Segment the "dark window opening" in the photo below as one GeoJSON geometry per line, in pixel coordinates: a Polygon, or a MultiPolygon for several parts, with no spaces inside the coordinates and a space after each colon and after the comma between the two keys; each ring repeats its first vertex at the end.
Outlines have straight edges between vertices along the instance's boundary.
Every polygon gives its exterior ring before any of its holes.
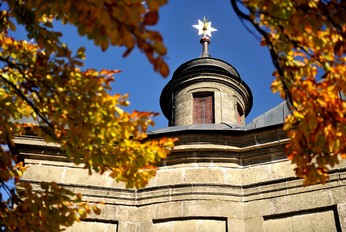
{"type": "Polygon", "coordinates": [[[240,104],[238,102],[237,104],[237,121],[239,124],[243,122],[244,116],[243,118],[244,112],[240,104]]]}
{"type": "Polygon", "coordinates": [[[203,93],[197,93],[193,94],[193,123],[196,124],[209,124],[214,123],[214,94],[211,92],[205,92],[203,93]]]}

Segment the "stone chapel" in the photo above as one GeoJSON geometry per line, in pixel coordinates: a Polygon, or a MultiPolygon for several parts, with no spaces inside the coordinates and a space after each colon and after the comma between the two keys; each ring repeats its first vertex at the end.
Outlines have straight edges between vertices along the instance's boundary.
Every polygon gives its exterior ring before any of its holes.
{"type": "Polygon", "coordinates": [[[149,132],[149,139],[164,137],[175,137],[179,138],[170,156],[160,164],[156,177],[152,179],[147,187],[138,190],[126,188],[105,175],[87,175],[87,171],[67,161],[56,144],[46,143],[40,138],[33,136],[17,136],[15,141],[26,164],[31,166],[23,178],[37,186],[40,181],[54,181],[75,191],[83,194],[85,200],[92,202],[103,202],[101,215],[91,215],[87,220],[77,223],[66,231],[145,232],[262,232],[279,232],[346,231],[346,164],[342,163],[330,172],[330,180],[327,184],[302,187],[302,180],[295,177],[292,166],[285,156],[284,147],[288,140],[281,127],[285,118],[289,112],[284,102],[245,125],[245,119],[252,107],[252,96],[250,88],[241,78],[235,67],[224,61],[210,56],[208,50],[210,39],[205,33],[201,39],[202,53],[200,57],[187,61],[178,67],[163,90],[160,99],[161,110],[168,120],[168,127],[149,132]]]}

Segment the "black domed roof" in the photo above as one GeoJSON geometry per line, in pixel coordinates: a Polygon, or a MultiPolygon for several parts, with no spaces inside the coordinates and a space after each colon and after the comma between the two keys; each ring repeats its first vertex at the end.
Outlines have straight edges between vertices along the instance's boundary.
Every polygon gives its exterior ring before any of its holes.
{"type": "Polygon", "coordinates": [[[190,73],[194,73],[196,72],[201,73],[210,72],[216,74],[223,74],[227,76],[230,76],[235,79],[239,79],[240,81],[240,76],[236,69],[230,64],[222,60],[209,57],[201,57],[186,62],[179,66],[173,74],[172,79],[178,78],[181,76],[186,76],[190,74],[190,73]]]}

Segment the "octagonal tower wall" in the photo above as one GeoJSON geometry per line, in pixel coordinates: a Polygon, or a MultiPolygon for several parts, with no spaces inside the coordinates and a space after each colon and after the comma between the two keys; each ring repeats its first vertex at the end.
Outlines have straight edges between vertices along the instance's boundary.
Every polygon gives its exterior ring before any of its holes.
{"type": "Polygon", "coordinates": [[[233,66],[221,60],[208,57],[202,57],[187,62],[181,65],[174,73],[171,81],[165,87],[162,92],[160,100],[161,108],[164,114],[169,121],[169,126],[178,126],[196,124],[195,116],[196,106],[196,96],[207,95],[211,97],[212,113],[212,120],[207,122],[202,122],[202,124],[207,123],[219,124],[222,123],[241,126],[245,125],[245,116],[250,112],[252,105],[252,95],[251,91],[244,81],[241,79],[239,74],[233,66]]]}

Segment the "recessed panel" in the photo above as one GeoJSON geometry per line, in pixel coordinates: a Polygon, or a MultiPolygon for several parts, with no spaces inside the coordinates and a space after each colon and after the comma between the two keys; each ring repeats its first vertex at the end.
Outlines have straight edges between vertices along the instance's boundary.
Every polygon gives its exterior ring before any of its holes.
{"type": "Polygon", "coordinates": [[[335,221],[334,210],[327,210],[329,211],[318,212],[314,212],[297,215],[293,215],[285,217],[276,218],[264,220],[264,232],[275,232],[279,231],[292,232],[331,232],[338,231],[337,227],[337,223],[335,221]]]}
{"type": "Polygon", "coordinates": [[[117,232],[117,224],[115,223],[96,222],[83,221],[81,222],[75,222],[72,227],[67,228],[66,231],[69,232],[79,232],[83,231],[102,232],[117,232]]]}
{"type": "Polygon", "coordinates": [[[178,232],[182,231],[197,232],[226,232],[227,230],[226,220],[201,219],[188,219],[186,220],[174,220],[159,222],[155,222],[153,225],[153,232],[178,232]]]}

